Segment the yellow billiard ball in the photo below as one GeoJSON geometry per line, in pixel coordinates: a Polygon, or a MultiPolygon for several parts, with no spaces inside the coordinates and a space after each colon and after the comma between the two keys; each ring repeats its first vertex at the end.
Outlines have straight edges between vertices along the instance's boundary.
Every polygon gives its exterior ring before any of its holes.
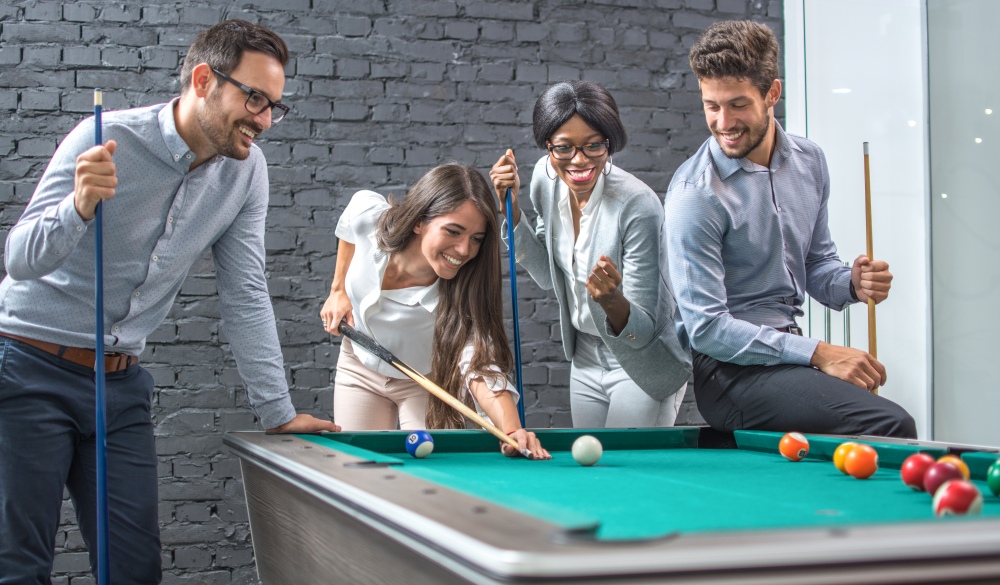
{"type": "Polygon", "coordinates": [[[854,447],[859,444],[852,442],[844,442],[835,451],[833,457],[833,462],[836,468],[842,473],[847,474],[847,471],[845,467],[845,461],[847,456],[854,447]]]}

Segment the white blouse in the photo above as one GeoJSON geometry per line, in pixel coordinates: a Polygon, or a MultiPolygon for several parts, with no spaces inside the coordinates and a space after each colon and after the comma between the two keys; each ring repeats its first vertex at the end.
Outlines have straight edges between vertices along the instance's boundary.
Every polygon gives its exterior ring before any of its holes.
{"type": "MultiPolygon", "coordinates": [[[[382,290],[382,284],[389,256],[378,247],[376,239],[377,221],[389,205],[383,195],[363,189],[355,194],[338,221],[335,234],[338,238],[355,245],[355,251],[345,278],[346,293],[352,305],[355,325],[358,330],[372,337],[408,365],[426,375],[430,373],[436,309],[439,298],[438,281],[431,285],[392,290],[382,290]]],[[[402,379],[406,376],[357,344],[353,345],[357,358],[367,367],[385,376],[402,379]]],[[[498,367],[492,365],[489,369],[495,376],[484,376],[487,387],[495,392],[510,391],[516,402],[519,393],[498,367]]],[[[475,346],[467,344],[459,358],[459,368],[465,378],[463,391],[469,392],[469,369],[475,346]]]]}
{"type": "Polygon", "coordinates": [[[579,233],[574,243],[574,229],[567,185],[559,180],[557,187],[557,204],[560,221],[554,223],[553,243],[555,248],[553,255],[556,265],[560,268],[566,287],[572,294],[568,295],[570,303],[569,312],[573,326],[579,331],[596,336],[600,335],[587,302],[588,292],[585,285],[591,273],[592,266],[587,265],[593,233],[593,219],[599,212],[601,206],[604,183],[604,176],[600,174],[588,202],[581,210],[579,233]]]}

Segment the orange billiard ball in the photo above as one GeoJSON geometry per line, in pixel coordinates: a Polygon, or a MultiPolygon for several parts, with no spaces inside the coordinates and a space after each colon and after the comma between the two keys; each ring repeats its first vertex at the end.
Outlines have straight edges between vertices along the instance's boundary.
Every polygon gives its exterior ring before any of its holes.
{"type": "Polygon", "coordinates": [[[847,473],[853,477],[860,479],[865,479],[873,475],[878,470],[878,455],[876,450],[870,446],[865,444],[858,444],[848,453],[843,464],[847,473]]]}
{"type": "Polygon", "coordinates": [[[838,446],[833,455],[833,462],[836,468],[842,473],[847,474],[845,466],[845,461],[848,454],[858,444],[853,442],[845,442],[838,446]]]}
{"type": "Polygon", "coordinates": [[[809,444],[807,439],[801,434],[797,432],[791,432],[784,435],[780,441],[779,446],[779,452],[787,459],[791,461],[799,461],[807,455],[809,450],[809,444]]]}
{"type": "Polygon", "coordinates": [[[953,454],[947,454],[937,459],[937,462],[945,462],[950,463],[957,467],[962,474],[963,478],[968,481],[971,477],[969,467],[961,457],[953,454]]]}

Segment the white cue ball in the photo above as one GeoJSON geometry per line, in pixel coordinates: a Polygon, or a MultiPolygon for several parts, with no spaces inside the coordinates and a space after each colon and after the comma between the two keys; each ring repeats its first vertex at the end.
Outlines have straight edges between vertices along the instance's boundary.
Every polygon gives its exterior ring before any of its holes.
{"type": "Polygon", "coordinates": [[[593,436],[589,435],[582,435],[573,442],[571,450],[572,455],[575,461],[581,465],[590,466],[596,463],[601,457],[603,453],[603,447],[599,440],[593,436]]]}

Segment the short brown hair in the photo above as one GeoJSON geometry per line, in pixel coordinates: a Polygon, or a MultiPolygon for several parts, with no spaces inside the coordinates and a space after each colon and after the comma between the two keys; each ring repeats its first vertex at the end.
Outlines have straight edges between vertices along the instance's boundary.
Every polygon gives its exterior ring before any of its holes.
{"type": "Polygon", "coordinates": [[[779,74],[778,64],[779,46],[773,31],[764,24],[744,20],[742,21],[724,21],[713,24],[702,34],[689,53],[689,59],[692,70],[699,80],[706,79],[732,78],[749,80],[760,92],[762,96],[766,94],[779,74]]]}
{"type": "Polygon", "coordinates": [[[182,67],[180,80],[182,92],[190,86],[193,68],[199,64],[204,63],[226,75],[235,70],[245,52],[257,52],[272,56],[284,67],[289,61],[289,52],[286,44],[276,33],[263,26],[239,19],[231,19],[219,23],[203,31],[198,35],[188,51],[182,67]]]}

